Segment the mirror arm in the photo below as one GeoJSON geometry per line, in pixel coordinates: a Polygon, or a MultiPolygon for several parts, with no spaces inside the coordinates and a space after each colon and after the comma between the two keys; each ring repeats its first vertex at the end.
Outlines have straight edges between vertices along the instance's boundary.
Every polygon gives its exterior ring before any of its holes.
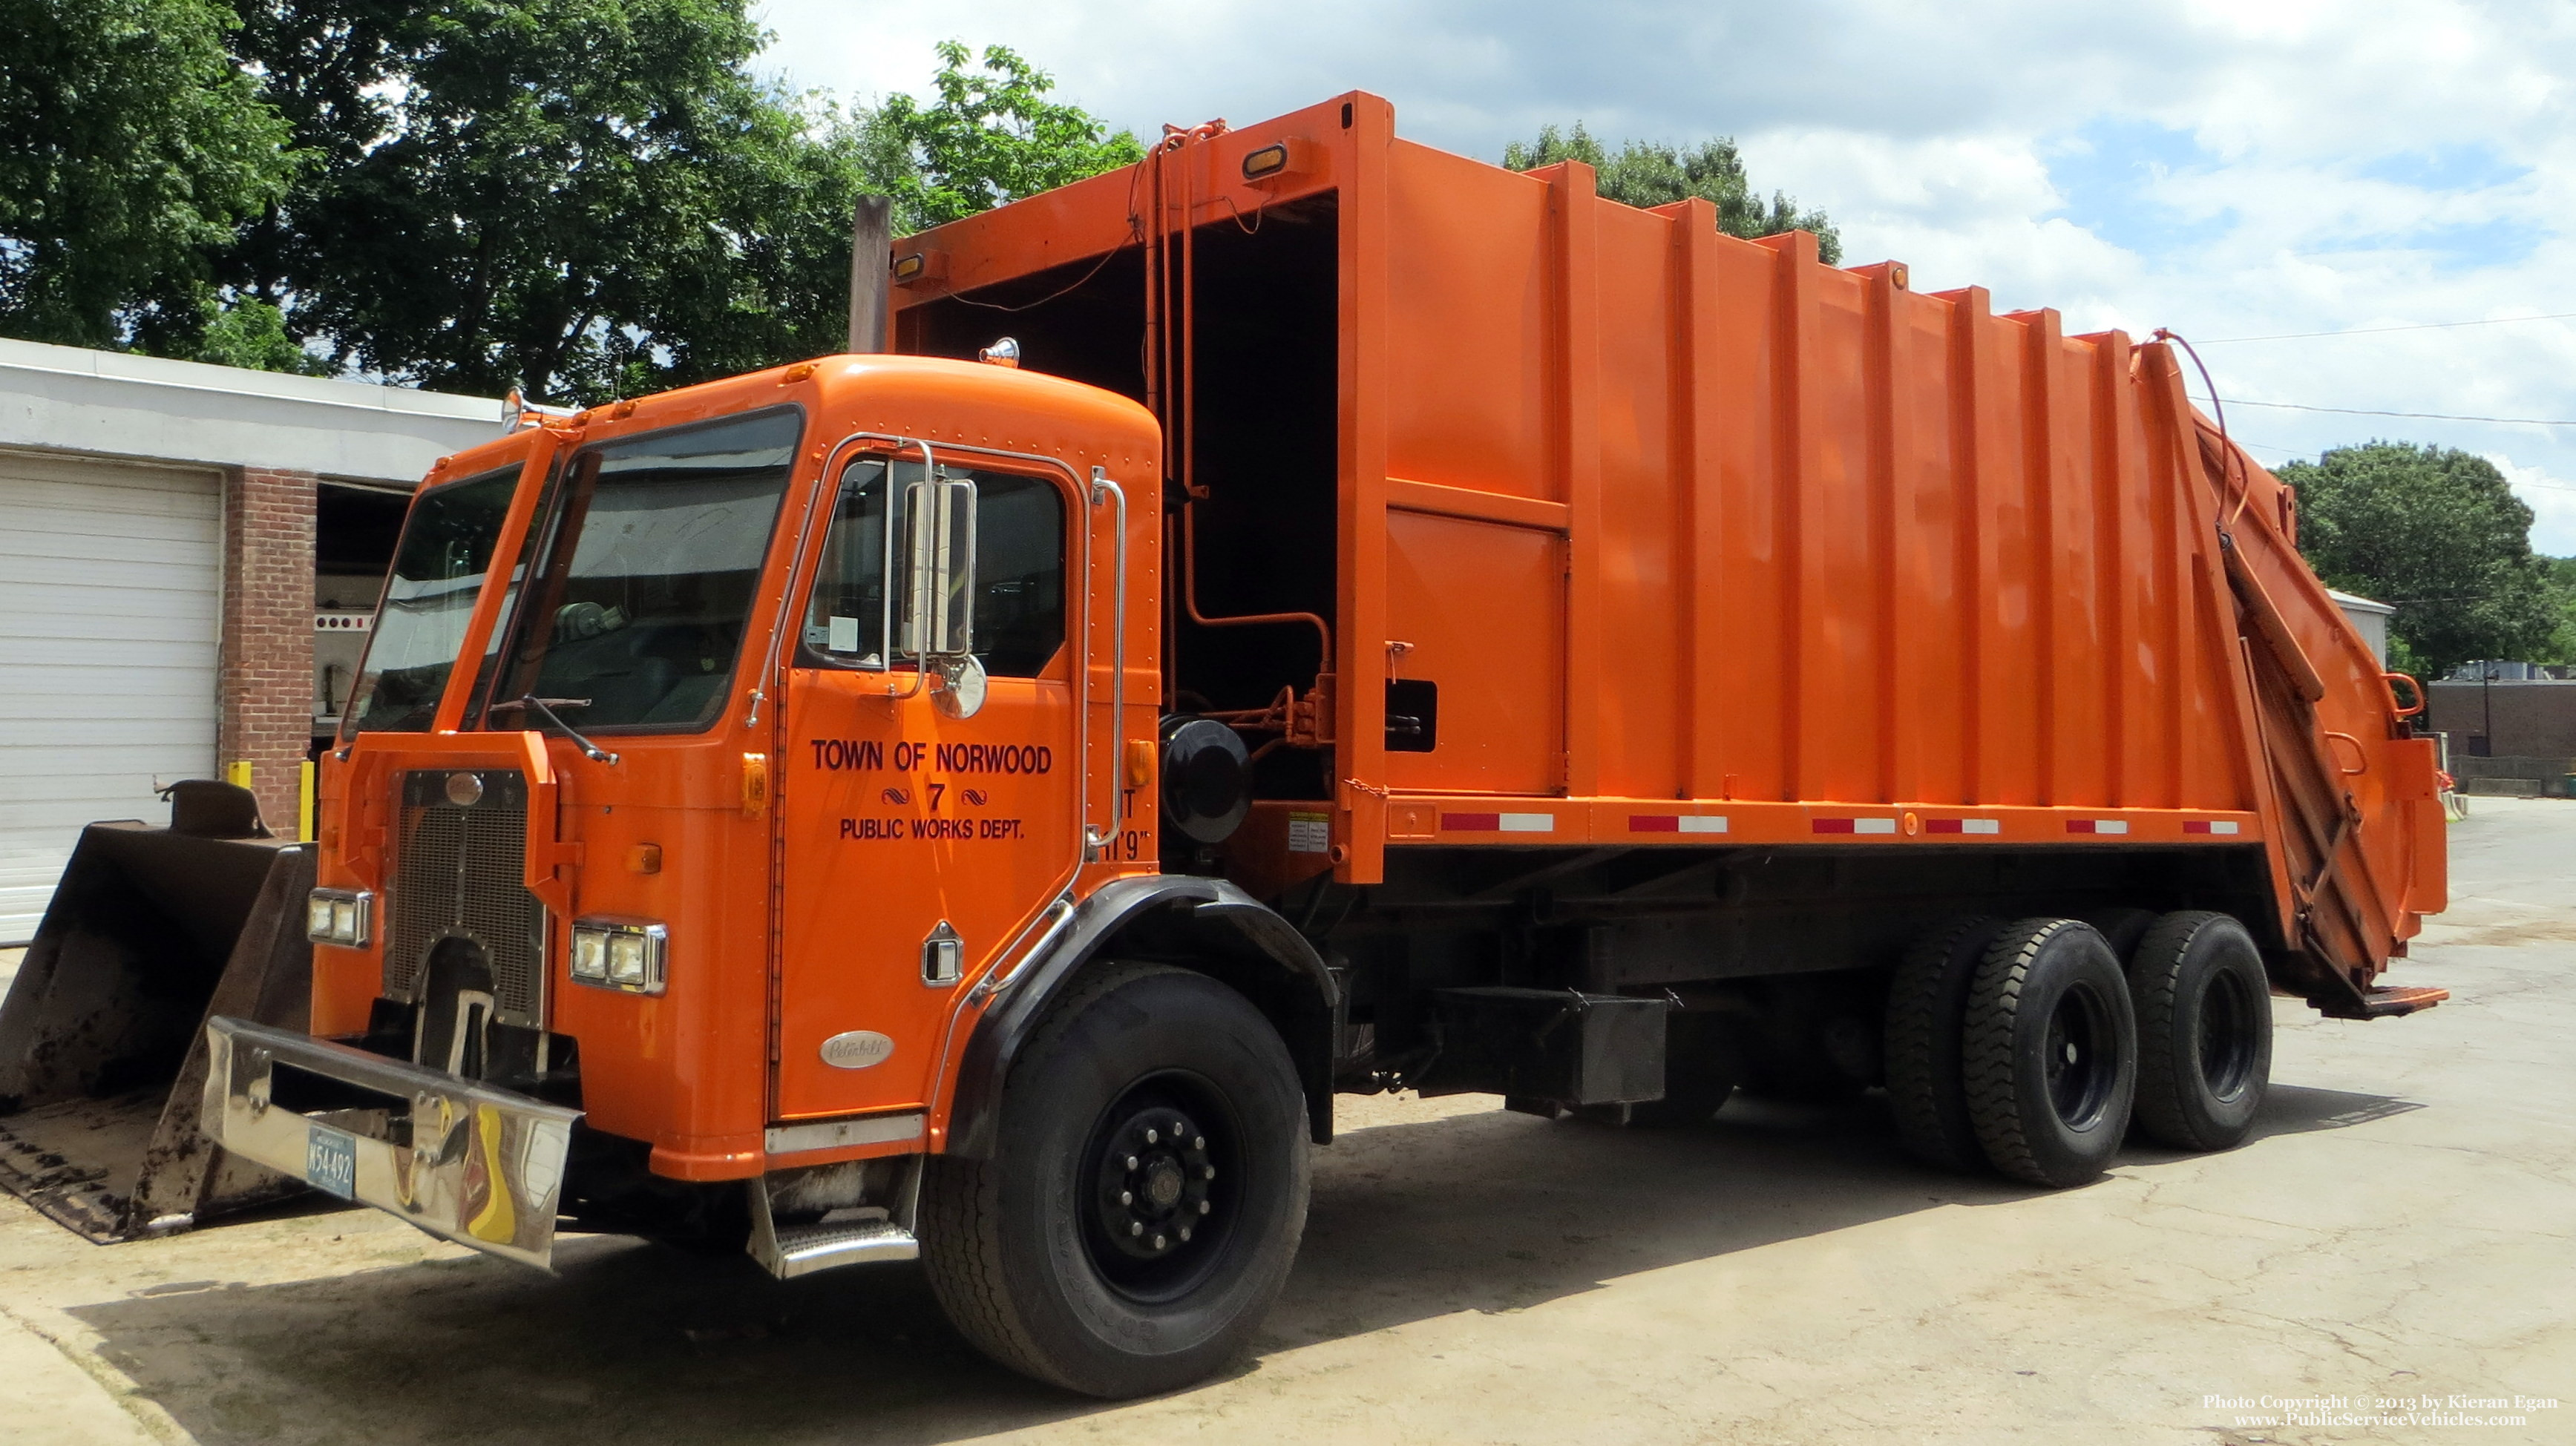
{"type": "MultiPolygon", "coordinates": [[[[905,447],[917,447],[922,454],[923,478],[926,483],[934,473],[935,461],[933,450],[926,440],[898,439],[886,465],[886,517],[882,532],[883,539],[881,581],[881,656],[888,674],[885,696],[898,701],[918,696],[927,685],[927,653],[917,653],[914,678],[909,689],[899,691],[891,675],[896,655],[894,644],[898,608],[893,584],[896,528],[895,505],[897,495],[895,465],[905,447]]],[[[907,527],[913,520],[908,516],[905,520],[907,527]]],[[[920,640],[926,646],[926,634],[920,640]]]]}

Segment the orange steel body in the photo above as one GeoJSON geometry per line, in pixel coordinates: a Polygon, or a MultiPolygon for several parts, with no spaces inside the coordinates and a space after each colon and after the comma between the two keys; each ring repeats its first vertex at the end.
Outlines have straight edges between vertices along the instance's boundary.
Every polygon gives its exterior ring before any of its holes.
{"type": "MultiPolygon", "coordinates": [[[[1803,233],[1751,243],[1723,236],[1699,201],[1643,212],[1601,199],[1580,164],[1518,174],[1396,139],[1389,105],[1359,93],[1257,127],[1192,131],[1143,163],[910,239],[939,260],[897,293],[891,338],[914,307],[1139,245],[1186,280],[1190,228],[1257,226],[1266,207],[1336,193],[1334,548],[1288,562],[1332,579],[1329,631],[1331,684],[1303,699],[1329,757],[1330,799],[1257,802],[1231,863],[1258,895],[1328,868],[1345,884],[1378,882],[1391,850],[1439,847],[2262,848],[2275,885],[2277,938],[2359,990],[2443,900],[2443,844],[2429,741],[2411,739],[2376,663],[2294,552],[2289,494],[2190,411],[2172,352],[2115,332],[2067,337],[2053,311],[1995,315],[1983,290],[1915,294],[1898,264],[1830,269],[1803,233]],[[1436,677],[1445,691],[1436,752],[1387,752],[1383,682],[1436,677]],[[1290,813],[1328,814],[1330,849],[1292,852],[1290,813]],[[1285,141],[1289,162],[1257,184],[1241,177],[1248,152],[1285,141]]],[[[459,666],[430,733],[364,733],[321,771],[321,884],[382,889],[396,848],[395,781],[405,769],[484,764],[524,770],[532,799],[527,882],[552,911],[547,1028],[577,1039],[588,1124],[650,1145],[653,1170],[689,1181],[941,1147],[979,978],[1009,967],[1052,902],[1157,866],[1156,793],[1144,749],[1162,712],[1165,489],[1225,487],[1224,468],[1190,451],[1195,292],[1152,314],[1139,398],[1024,371],[900,355],[824,358],[556,419],[443,461],[428,485],[516,465],[524,470],[491,577],[520,561],[543,480],[583,445],[792,402],[806,422],[723,717],[704,733],[609,738],[613,767],[548,734],[462,730],[472,667],[459,666]],[[858,433],[909,438],[1057,486],[1067,518],[1066,642],[1038,678],[996,679],[986,712],[960,722],[873,674],[799,670],[791,641],[823,543],[842,445],[858,433]],[[668,992],[646,998],[568,983],[562,925],[583,913],[649,917],[670,927],[668,992]],[[772,1142],[783,1122],[918,1114],[917,1136],[800,1150],[772,1142]],[[1128,494],[1124,717],[1112,717],[1114,512],[1089,483],[1096,469],[1128,494]],[[942,774],[940,743],[1046,746],[1059,766],[1013,779],[942,774]],[[857,1026],[891,1038],[888,1062],[854,1073],[817,1064],[822,1039],[857,1026]],[[924,989],[921,941],[941,921],[968,940],[960,984],[924,989]],[[920,830],[972,784],[1007,836],[920,830]],[[850,769],[866,743],[919,768],[850,769]]],[[[383,976],[381,947],[316,946],[313,1032],[361,1033],[383,976]]],[[[500,589],[486,589],[458,653],[478,660],[499,621],[500,589]]]]}
{"type": "MultiPolygon", "coordinates": [[[[1176,133],[1144,163],[925,232],[895,246],[939,261],[897,292],[896,339],[908,310],[1135,246],[1175,282],[1149,298],[1144,392],[1176,437],[1175,479],[1221,489],[1220,463],[1191,455],[1192,348],[1213,300],[1189,276],[1194,237],[1256,227],[1268,208],[1332,192],[1338,224],[1337,554],[1298,561],[1334,572],[1332,869],[1347,884],[1379,881],[1387,850],[1430,845],[2265,846],[2286,937],[2361,985],[2445,898],[2431,741],[2409,737],[2378,663],[2295,553],[2292,495],[2190,409],[2173,349],[2114,332],[2067,336],[2055,311],[1995,313],[1983,288],[1917,294],[1900,263],[1828,268],[1808,234],[1737,240],[1696,200],[1642,211],[1602,198],[1579,162],[1517,173],[1397,138],[1385,101],[1358,92],[1257,126],[1176,133]],[[2248,586],[2314,679],[2313,713],[2266,728],[2259,696],[2275,660],[2248,653],[2248,586]],[[1439,749],[1386,752],[1382,682],[1393,675],[1441,681],[1439,749]],[[1245,158],[1285,143],[1288,167],[1247,180],[1245,158]]],[[[1253,829],[1283,829],[1289,806],[1257,806],[1253,829]]]]}

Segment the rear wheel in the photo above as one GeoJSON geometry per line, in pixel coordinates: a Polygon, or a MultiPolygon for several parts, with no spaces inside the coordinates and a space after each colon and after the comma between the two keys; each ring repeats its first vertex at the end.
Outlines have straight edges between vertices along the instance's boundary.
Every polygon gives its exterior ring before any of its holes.
{"type": "Polygon", "coordinates": [[[2211,1151],[2233,1148],[2247,1137],[2267,1090],[2273,1042],[2268,982],[2258,950],[2239,922],[2224,914],[2196,911],[2165,914],[2146,933],[2129,966],[2129,983],[2141,1043],[2135,1117],[2144,1134],[2176,1150],[2211,1151]]]}
{"type": "Polygon", "coordinates": [[[1906,1150],[1928,1163],[1960,1173],[1979,1170],[1986,1160],[1967,1106],[1961,1069],[1962,1036],[1970,992],[1986,949],[2004,923],[1991,917],[1969,916],[1948,921],[1923,936],[1905,956],[1891,982],[1884,1026],[1885,1069],[1891,1114],[1906,1150]]]}
{"type": "Polygon", "coordinates": [[[1964,1093],[1977,1137],[1989,1161],[2007,1176],[2057,1188],[2083,1184],[2099,1176],[2115,1156],[2131,1117],[2137,1074],[2137,1030],[2126,979],[2101,933],[2071,919],[2025,919],[2006,926],[1991,942],[1978,968],[1968,1003],[1962,1046],[1964,1093]]]}
{"type": "Polygon", "coordinates": [[[1284,1282],[1302,1232],[1309,1192],[1304,1101],[1289,1056],[1274,1029],[1240,994],[1207,977],[1164,966],[1113,964],[1073,986],[1011,1069],[992,1159],[933,1158],[923,1186],[921,1248],[931,1283],[950,1319],[981,1349],[1009,1368],[1087,1395],[1125,1397],[1172,1389],[1205,1377],[1242,1351],[1284,1282]]]}

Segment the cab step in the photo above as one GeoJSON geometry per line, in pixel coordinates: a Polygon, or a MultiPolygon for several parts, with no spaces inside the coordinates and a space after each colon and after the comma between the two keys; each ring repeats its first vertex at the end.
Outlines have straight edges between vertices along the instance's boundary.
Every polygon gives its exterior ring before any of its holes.
{"type": "MultiPolygon", "coordinates": [[[[759,1264],[777,1278],[785,1280],[840,1267],[918,1259],[920,1246],[910,1224],[918,1198],[920,1161],[916,1158],[906,1161],[887,1205],[847,1204],[824,1212],[819,1220],[806,1218],[780,1222],[769,1178],[757,1177],[748,1182],[752,1230],[746,1249],[759,1264]]],[[[795,1191],[785,1188],[782,1197],[793,1198],[795,1191]]]]}
{"type": "Polygon", "coordinates": [[[772,1227],[770,1251],[755,1251],[764,1267],[781,1280],[842,1266],[918,1259],[919,1245],[912,1232],[887,1219],[867,1219],[838,1224],[828,1223],[772,1227]]]}

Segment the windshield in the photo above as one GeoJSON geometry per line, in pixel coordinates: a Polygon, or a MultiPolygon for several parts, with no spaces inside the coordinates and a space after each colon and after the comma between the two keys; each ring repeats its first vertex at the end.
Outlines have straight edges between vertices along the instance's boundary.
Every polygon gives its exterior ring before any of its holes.
{"type": "Polygon", "coordinates": [[[428,731],[453,666],[518,482],[516,465],[423,491],[409,512],[360,675],[345,713],[343,737],[362,731],[428,731]]]}
{"type": "Polygon", "coordinates": [[[517,615],[507,660],[486,711],[497,726],[519,727],[520,698],[534,694],[577,729],[695,732],[720,716],[801,431],[801,413],[786,408],[719,422],[622,439],[577,453],[552,506],[539,567],[517,615]]]}

